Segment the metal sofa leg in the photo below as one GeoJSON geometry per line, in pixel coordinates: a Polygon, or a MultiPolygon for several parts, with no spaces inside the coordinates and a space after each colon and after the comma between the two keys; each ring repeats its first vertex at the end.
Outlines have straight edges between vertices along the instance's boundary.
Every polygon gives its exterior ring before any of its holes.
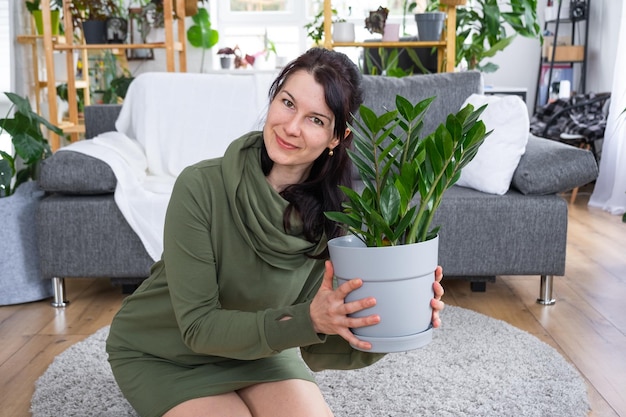
{"type": "Polygon", "coordinates": [[[64,278],[56,277],[52,277],[53,293],[54,298],[52,302],[52,306],[58,308],[66,307],[70,303],[66,299],[65,295],[65,291],[64,278]]]}
{"type": "Polygon", "coordinates": [[[538,300],[537,298],[537,303],[544,305],[551,305],[555,304],[556,300],[552,298],[553,288],[553,275],[541,275],[540,288],[540,294],[538,300]]]}

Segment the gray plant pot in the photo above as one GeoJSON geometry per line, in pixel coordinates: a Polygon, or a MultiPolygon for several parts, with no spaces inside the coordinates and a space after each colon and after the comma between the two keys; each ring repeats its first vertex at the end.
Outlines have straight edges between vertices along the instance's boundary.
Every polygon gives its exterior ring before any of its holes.
{"type": "Polygon", "coordinates": [[[38,244],[36,229],[36,213],[38,205],[44,194],[38,187],[36,182],[30,181],[19,186],[14,194],[9,197],[0,198],[0,219],[2,219],[2,243],[0,247],[0,297],[0,305],[17,304],[39,300],[50,297],[52,293],[51,280],[43,280],[40,272],[38,244]]]}
{"type": "Polygon", "coordinates": [[[372,296],[378,301],[375,307],[353,314],[355,318],[377,313],[381,318],[380,324],[352,330],[360,339],[373,343],[371,352],[384,353],[405,351],[423,347],[432,340],[432,310],[430,304],[433,294],[434,272],[438,264],[438,237],[429,241],[415,244],[380,248],[367,247],[356,236],[348,235],[329,240],[329,250],[335,273],[339,285],[353,278],[361,278],[364,283],[362,287],[349,294],[345,301],[348,302],[372,296]]]}
{"type": "Polygon", "coordinates": [[[429,12],[427,13],[418,13],[414,15],[418,32],[418,41],[439,41],[441,38],[443,28],[443,24],[447,14],[443,12],[429,12]]]}
{"type": "Polygon", "coordinates": [[[231,56],[221,56],[220,59],[220,65],[222,69],[231,69],[233,64],[234,58],[231,56]]]}

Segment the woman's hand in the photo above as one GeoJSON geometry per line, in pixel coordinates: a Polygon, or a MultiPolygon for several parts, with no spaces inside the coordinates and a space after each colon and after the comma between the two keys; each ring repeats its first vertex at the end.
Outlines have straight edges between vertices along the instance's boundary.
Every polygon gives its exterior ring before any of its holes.
{"type": "Polygon", "coordinates": [[[369,297],[346,303],[344,299],[351,292],[361,287],[363,283],[361,279],[353,279],[334,289],[333,283],[334,270],[331,261],[326,261],[323,281],[311,304],[310,313],[315,332],[330,335],[338,334],[356,348],[367,350],[371,349],[371,343],[359,340],[349,329],[373,325],[380,322],[380,317],[376,315],[371,315],[359,318],[348,317],[348,315],[374,306],[377,302],[373,297],[369,297]]]}
{"type": "Polygon", "coordinates": [[[443,277],[442,267],[438,266],[435,271],[435,281],[433,284],[433,288],[435,297],[431,301],[431,306],[433,310],[432,317],[432,324],[434,328],[438,328],[441,324],[440,313],[444,308],[444,302],[440,300],[444,294],[444,290],[440,282],[443,277]]]}

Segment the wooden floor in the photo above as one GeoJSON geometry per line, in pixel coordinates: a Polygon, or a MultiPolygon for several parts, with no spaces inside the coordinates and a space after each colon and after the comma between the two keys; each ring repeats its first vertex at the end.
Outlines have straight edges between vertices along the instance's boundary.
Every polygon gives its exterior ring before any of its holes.
{"type": "MultiPolygon", "coordinates": [[[[570,210],[566,275],[555,279],[555,296],[558,302],[552,306],[543,306],[535,303],[539,290],[539,277],[498,277],[496,283],[488,284],[486,293],[471,293],[467,283],[453,280],[445,282],[446,294],[444,299],[447,303],[470,309],[507,322],[532,334],[554,347],[578,369],[587,381],[592,417],[626,417],[626,223],[621,223],[621,217],[586,207],[588,193],[582,193],[570,210]]],[[[119,289],[111,286],[107,280],[74,279],[67,282],[68,297],[72,302],[66,309],[54,309],[45,301],[14,306],[0,306],[0,417],[30,416],[29,406],[35,383],[56,355],[110,322],[123,297],[119,289]]]]}

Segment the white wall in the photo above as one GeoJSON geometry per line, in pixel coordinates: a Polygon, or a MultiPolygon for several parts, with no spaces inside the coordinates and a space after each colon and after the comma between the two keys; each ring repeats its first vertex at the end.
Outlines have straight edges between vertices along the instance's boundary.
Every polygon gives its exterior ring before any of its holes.
{"type": "MultiPolygon", "coordinates": [[[[12,66],[11,51],[11,32],[9,22],[9,0],[0,0],[0,88],[0,114],[0,118],[4,118],[10,107],[10,103],[3,93],[6,91],[11,91],[11,70],[12,66]]],[[[10,140],[7,134],[0,134],[0,149],[6,152],[11,151],[10,140]]]]}

